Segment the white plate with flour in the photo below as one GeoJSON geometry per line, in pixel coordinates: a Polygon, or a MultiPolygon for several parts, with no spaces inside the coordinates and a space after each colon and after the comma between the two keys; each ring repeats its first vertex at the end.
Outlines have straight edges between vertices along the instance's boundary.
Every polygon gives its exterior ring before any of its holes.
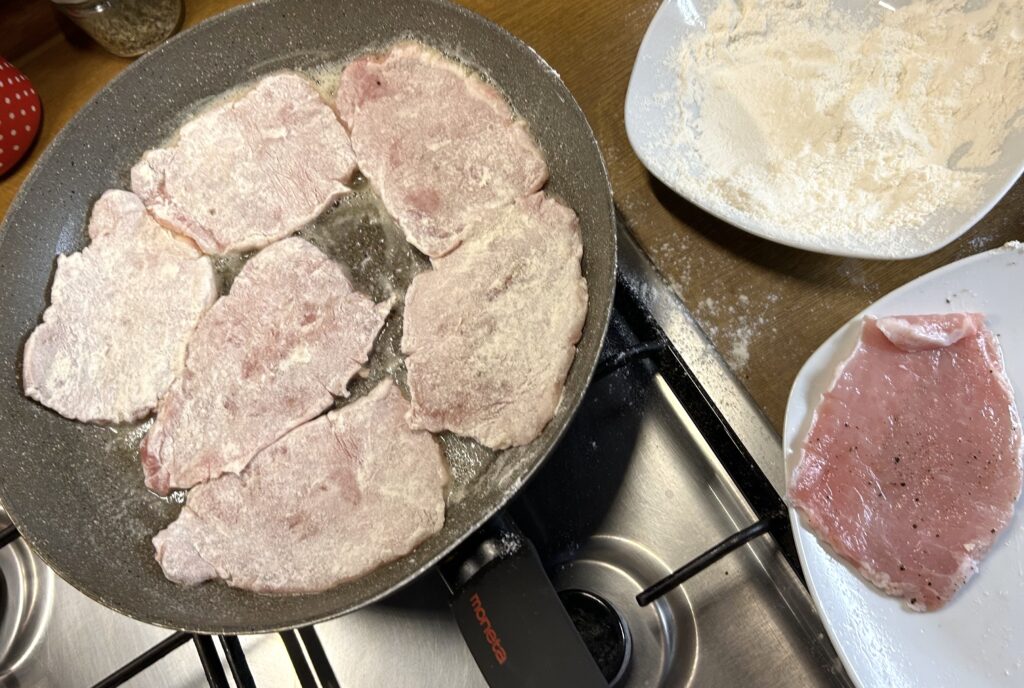
{"type": "Polygon", "coordinates": [[[874,3],[852,0],[805,0],[802,9],[787,9],[790,3],[727,0],[666,0],[657,12],[640,47],[626,96],[625,125],[632,147],[650,172],[673,190],[714,215],[752,234],[802,249],[850,257],[889,259],[911,258],[933,252],[965,233],[995,205],[1024,170],[1024,5],[1017,0],[973,0],[965,13],[956,0],[874,3]]]}
{"type": "MultiPolygon", "coordinates": [[[[898,599],[881,594],[830,551],[804,525],[797,512],[791,510],[791,525],[808,585],[827,630],[852,679],[859,687],[932,688],[971,686],[1018,688],[1024,684],[1024,504],[1018,502],[1014,517],[980,565],[980,571],[939,611],[922,613],[906,610],[898,599]]],[[[784,427],[787,476],[799,458],[799,449],[809,429],[812,412],[857,342],[863,317],[965,311],[985,312],[989,326],[1000,340],[1008,376],[1020,408],[1024,408],[1024,310],[1019,301],[1024,281],[1024,244],[1016,243],[953,263],[928,274],[887,295],[840,329],[811,356],[796,378],[787,405],[784,427]]]]}

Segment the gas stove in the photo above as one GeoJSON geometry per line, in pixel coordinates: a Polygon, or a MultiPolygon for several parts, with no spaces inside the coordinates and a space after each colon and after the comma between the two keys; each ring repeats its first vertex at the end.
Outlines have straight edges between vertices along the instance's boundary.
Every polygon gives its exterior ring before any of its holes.
{"type": "MultiPolygon", "coordinates": [[[[602,366],[560,446],[506,512],[537,549],[560,598],[612,686],[849,686],[802,583],[781,501],[784,479],[780,441],[669,288],[663,283],[624,230],[620,232],[619,286],[602,366]],[[691,560],[755,523],[749,544],[699,559],[681,585],[664,584],[643,607],[635,597],[691,560]]],[[[449,591],[439,574],[431,571],[380,603],[330,622],[286,634],[215,638],[177,633],[137,622],[102,607],[57,578],[10,529],[0,555],[0,686],[246,687],[373,686],[454,688],[486,685],[449,609],[449,591]]]]}

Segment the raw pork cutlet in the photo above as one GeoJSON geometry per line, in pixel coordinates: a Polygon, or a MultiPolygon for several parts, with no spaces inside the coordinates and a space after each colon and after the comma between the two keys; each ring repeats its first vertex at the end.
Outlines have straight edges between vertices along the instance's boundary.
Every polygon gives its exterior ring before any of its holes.
{"type": "Polygon", "coordinates": [[[579,267],[582,254],[579,223],[572,211],[541,192],[481,216],[460,249],[433,262],[434,269],[416,276],[407,293],[402,344],[412,402],[411,425],[435,432],[446,430],[472,437],[488,447],[499,449],[528,443],[537,437],[553,416],[562,394],[565,378],[573,360],[586,315],[587,289],[579,267]]]}
{"type": "Polygon", "coordinates": [[[353,289],[342,267],[301,238],[293,237],[271,245],[249,260],[234,281],[230,294],[220,299],[203,317],[189,345],[184,370],[159,406],[157,416],[142,444],[141,455],[147,486],[161,495],[173,488],[187,488],[225,473],[240,473],[254,455],[292,429],[323,412],[334,402],[334,395],[347,396],[347,383],[367,360],[371,347],[391,308],[391,301],[378,304],[353,289]]]}
{"type": "Polygon", "coordinates": [[[1022,485],[1021,428],[998,344],[980,314],[949,314],[866,319],[863,325],[860,342],[818,407],[799,462],[790,480],[789,503],[800,509],[813,530],[869,580],[888,594],[904,598],[914,610],[933,610],[944,606],[974,573],[1000,531],[1009,523],[1022,485]]]}
{"type": "Polygon", "coordinates": [[[114,423],[138,420],[150,413],[183,367],[187,343],[201,316],[217,297],[215,274],[209,259],[201,255],[191,244],[168,233],[148,216],[142,203],[133,193],[112,189],[103,194],[93,207],[88,229],[92,243],[81,252],[58,258],[49,307],[24,347],[23,378],[25,394],[69,418],[85,422],[114,423]]]}
{"type": "Polygon", "coordinates": [[[409,242],[429,256],[441,256],[456,248],[469,225],[475,224],[480,213],[504,205],[540,189],[547,179],[547,168],[542,155],[522,120],[518,119],[498,91],[454,61],[419,43],[398,44],[386,55],[363,56],[348,65],[341,76],[336,99],[339,115],[349,130],[360,169],[372,183],[386,207],[404,231],[409,242]]]}
{"type": "Polygon", "coordinates": [[[216,254],[260,248],[288,235],[319,215],[332,201],[345,192],[356,168],[349,138],[332,110],[308,80],[288,71],[267,77],[241,96],[214,106],[183,125],[172,145],[147,152],[131,171],[132,187],[161,224],[194,240],[205,253],[216,254]]]}
{"type": "Polygon", "coordinates": [[[258,454],[240,475],[226,475],[192,489],[178,519],[153,539],[157,558],[169,580],[190,585],[220,577],[233,587],[264,593],[308,593],[322,591],[365,574],[384,563],[402,556],[442,528],[445,512],[444,492],[449,478],[441,450],[427,432],[410,430],[404,418],[409,406],[392,382],[384,381],[366,397],[297,428],[258,454]]]}

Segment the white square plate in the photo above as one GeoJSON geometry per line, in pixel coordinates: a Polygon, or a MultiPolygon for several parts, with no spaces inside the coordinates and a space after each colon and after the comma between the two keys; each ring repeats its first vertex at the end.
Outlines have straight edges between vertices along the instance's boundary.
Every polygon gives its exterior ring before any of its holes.
{"type": "MultiPolygon", "coordinates": [[[[945,209],[937,212],[923,222],[914,242],[902,242],[899,251],[846,248],[841,242],[803,236],[742,213],[734,207],[702,198],[693,181],[706,174],[706,170],[690,167],[688,176],[679,179],[677,161],[685,158],[672,134],[678,117],[678,105],[668,95],[675,91],[678,80],[676,57],[683,42],[703,31],[706,17],[717,6],[718,0],[664,0],[646,32],[634,65],[625,101],[625,126],[630,143],[640,160],[650,172],[668,187],[710,213],[743,230],[778,243],[816,252],[860,258],[893,259],[913,258],[933,252],[960,237],[984,216],[1013,185],[1024,171],[1024,129],[1019,128],[1008,137],[1000,160],[989,169],[990,175],[975,206],[963,210],[945,209]]],[[[887,11],[878,6],[854,0],[835,0],[838,7],[853,11],[887,11]]]]}

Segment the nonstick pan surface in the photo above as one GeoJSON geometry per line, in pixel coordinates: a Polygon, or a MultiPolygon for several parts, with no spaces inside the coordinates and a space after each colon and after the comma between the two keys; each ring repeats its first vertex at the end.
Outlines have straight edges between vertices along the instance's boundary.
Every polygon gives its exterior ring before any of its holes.
{"type": "MultiPolygon", "coordinates": [[[[170,628],[209,633],[266,632],[327,620],[377,600],[426,570],[500,508],[515,494],[551,451],[578,406],[596,363],[609,317],[615,278],[615,229],[611,193],[600,152],[585,117],[555,72],[531,49],[499,27],[462,8],[436,0],[389,2],[382,0],[270,0],[236,8],[187,31],[131,65],[70,122],[41,157],[7,215],[0,242],[0,499],[27,542],[59,575],[92,598],[131,617],[170,628]],[[584,272],[590,289],[587,320],[560,408],[541,436],[530,445],[494,454],[455,437],[441,437],[453,469],[454,485],[443,530],[408,555],[362,578],[317,595],[262,596],[213,583],[185,589],[166,580],[154,559],[150,538],[174,519],[181,506],[145,490],[136,446],[147,426],[100,427],[70,422],[22,395],[21,360],[24,343],[46,307],[57,255],[80,250],[87,242],[85,223],[93,202],[108,188],[128,188],[128,171],[144,151],[163,142],[202,102],[268,73],[287,68],[310,71],[407,38],[416,38],[460,59],[492,80],[509,98],[543,148],[550,168],[549,188],[581,216],[584,272]]],[[[407,246],[366,187],[302,233],[352,267],[355,283],[379,299],[391,290],[400,293],[427,261],[407,246]]],[[[385,374],[405,380],[396,350],[401,323],[399,310],[386,327],[371,366],[370,379],[356,386],[354,398],[385,374]]],[[[224,290],[243,259],[218,260],[224,290]]],[[[336,70],[319,70],[327,87],[336,70]]]]}

